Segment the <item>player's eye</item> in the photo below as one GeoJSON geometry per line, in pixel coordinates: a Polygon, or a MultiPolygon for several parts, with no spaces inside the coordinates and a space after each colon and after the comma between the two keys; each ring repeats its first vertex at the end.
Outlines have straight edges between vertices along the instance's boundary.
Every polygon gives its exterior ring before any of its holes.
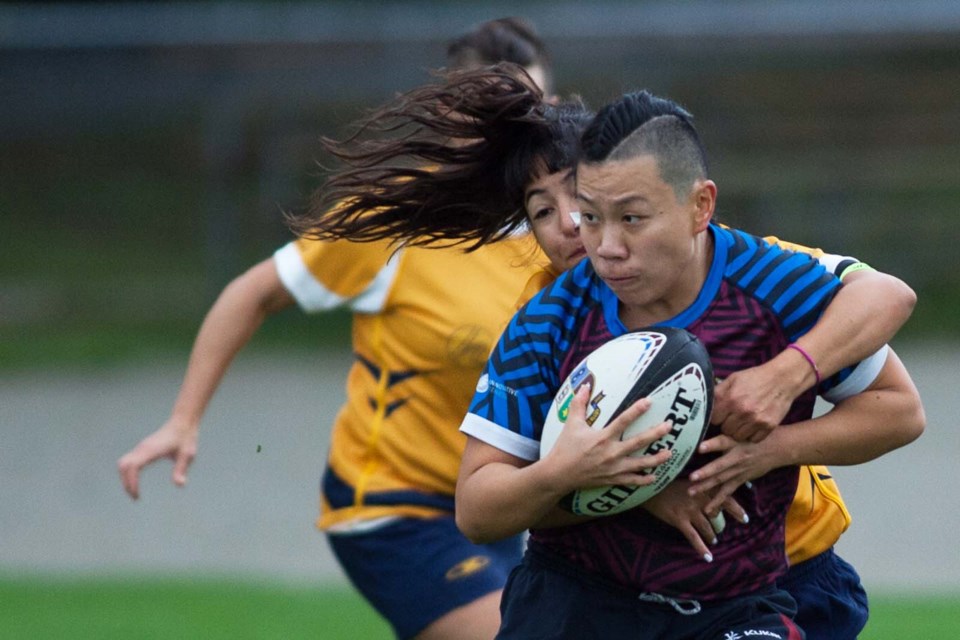
{"type": "Polygon", "coordinates": [[[536,210],[534,214],[534,219],[542,219],[547,217],[553,213],[554,209],[551,207],[545,207],[536,210]]]}

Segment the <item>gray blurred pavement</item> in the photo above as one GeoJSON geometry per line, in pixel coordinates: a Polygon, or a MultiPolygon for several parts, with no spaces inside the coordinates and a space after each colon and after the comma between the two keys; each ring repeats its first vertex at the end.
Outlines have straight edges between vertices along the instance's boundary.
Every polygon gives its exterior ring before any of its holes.
{"type": "Polygon", "coordinates": [[[342,580],[342,576],[314,522],[318,511],[318,479],[327,448],[329,425],[343,399],[345,373],[351,360],[348,352],[320,353],[307,357],[259,357],[241,353],[212,402],[201,429],[199,451],[185,488],[176,488],[170,481],[171,462],[161,460],[141,476],[141,500],[133,503],[122,490],[115,461],[166,419],[178,389],[186,359],[105,371],[30,374],[0,379],[0,486],[0,570],[114,574],[128,571],[191,572],[300,580],[342,580]]]}
{"type": "MultiPolygon", "coordinates": [[[[0,376],[0,572],[115,575],[127,572],[199,573],[292,581],[344,581],[321,534],[315,530],[320,469],[326,453],[329,425],[343,398],[343,380],[351,355],[340,350],[285,357],[241,354],[212,403],[201,431],[199,450],[187,488],[174,488],[169,480],[171,466],[166,460],[147,470],[141,482],[141,499],[135,504],[123,493],[116,470],[116,459],[165,420],[176,393],[186,359],[107,370],[44,372],[0,376]]],[[[955,540],[960,527],[960,475],[954,465],[960,457],[960,395],[956,391],[960,344],[911,344],[897,346],[924,397],[928,420],[928,431],[919,442],[865,466],[834,469],[855,521],[838,550],[859,569],[869,589],[925,589],[935,591],[960,590],[960,557],[955,540]]]]}
{"type": "Polygon", "coordinates": [[[927,428],[920,440],[865,465],[832,468],[854,521],[837,546],[839,553],[857,567],[867,588],[942,591],[960,592],[960,546],[957,541],[960,534],[960,431],[960,344],[926,343],[894,346],[920,391],[927,417],[927,428]]]}

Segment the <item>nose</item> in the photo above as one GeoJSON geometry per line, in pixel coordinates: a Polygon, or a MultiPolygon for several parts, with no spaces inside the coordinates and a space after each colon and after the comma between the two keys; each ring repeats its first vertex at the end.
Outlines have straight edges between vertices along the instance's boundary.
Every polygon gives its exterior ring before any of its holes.
{"type": "Polygon", "coordinates": [[[558,204],[560,211],[560,227],[563,234],[569,236],[579,234],[580,219],[580,215],[578,203],[575,197],[570,194],[566,194],[560,198],[558,204]]]}
{"type": "Polygon", "coordinates": [[[626,254],[625,247],[620,234],[614,225],[608,226],[601,226],[597,233],[599,234],[599,242],[597,245],[597,256],[602,258],[613,259],[623,258],[626,254]]]}
{"type": "Polygon", "coordinates": [[[567,208],[560,216],[560,226],[561,232],[565,235],[574,235],[579,233],[580,217],[579,211],[569,208],[567,208]]]}

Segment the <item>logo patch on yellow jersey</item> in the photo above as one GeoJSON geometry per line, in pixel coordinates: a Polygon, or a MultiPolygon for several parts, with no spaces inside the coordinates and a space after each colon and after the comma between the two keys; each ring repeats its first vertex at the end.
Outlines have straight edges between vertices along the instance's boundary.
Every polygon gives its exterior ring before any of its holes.
{"type": "Polygon", "coordinates": [[[452,567],[446,572],[445,577],[448,581],[452,581],[465,578],[486,568],[490,563],[490,559],[485,556],[472,556],[458,563],[452,567]]]}
{"type": "Polygon", "coordinates": [[[447,341],[447,349],[449,360],[457,366],[464,367],[480,368],[485,365],[495,340],[494,336],[482,327],[477,325],[462,325],[454,330],[450,335],[447,341]]]}

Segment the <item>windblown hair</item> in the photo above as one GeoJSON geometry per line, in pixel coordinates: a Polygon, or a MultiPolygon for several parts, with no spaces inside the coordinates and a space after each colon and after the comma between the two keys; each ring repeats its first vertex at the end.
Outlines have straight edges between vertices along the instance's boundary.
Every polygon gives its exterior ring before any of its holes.
{"type": "Polygon", "coordinates": [[[457,243],[471,249],[505,237],[526,223],[523,191],[534,178],[575,166],[579,136],[592,114],[577,100],[553,106],[544,102],[542,94],[518,66],[504,63],[491,68],[446,73],[439,82],[407,92],[357,123],[358,131],[343,141],[324,139],[323,144],[342,164],[311,197],[305,213],[287,220],[293,231],[307,238],[364,241],[391,239],[401,244],[443,246],[457,243]]]}
{"type": "Polygon", "coordinates": [[[644,155],[652,155],[657,161],[661,179],[672,187],[677,196],[687,193],[695,181],[707,177],[708,168],[705,150],[690,113],[671,100],[655,96],[645,90],[627,94],[602,108],[584,133],[581,142],[581,162],[590,163],[625,160],[644,155]]]}
{"type": "MultiPolygon", "coordinates": [[[[468,69],[494,65],[501,62],[510,62],[525,67],[539,65],[545,72],[549,85],[551,80],[551,60],[545,45],[530,22],[518,17],[505,17],[481,23],[465,34],[449,42],[447,49],[447,59],[449,68],[468,69]]],[[[548,92],[550,87],[543,87],[548,92]]]]}

